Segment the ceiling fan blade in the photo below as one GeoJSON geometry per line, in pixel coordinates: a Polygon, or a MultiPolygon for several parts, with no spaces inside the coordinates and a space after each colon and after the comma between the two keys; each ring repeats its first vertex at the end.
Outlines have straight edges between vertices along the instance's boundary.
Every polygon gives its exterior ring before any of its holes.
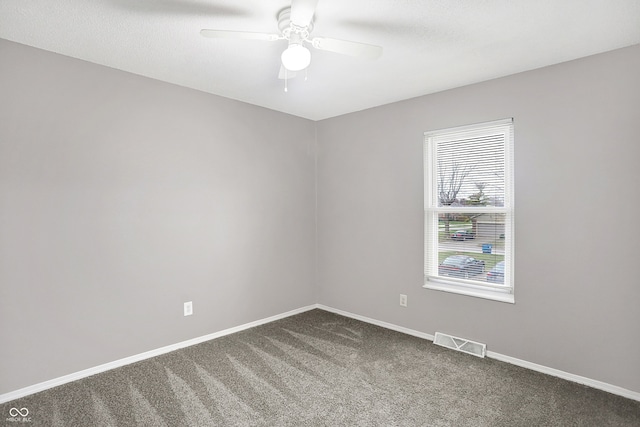
{"type": "Polygon", "coordinates": [[[281,64],[279,73],[278,78],[282,80],[286,79],[284,78],[290,79],[296,77],[297,72],[287,70],[282,64],[281,64]]]}
{"type": "Polygon", "coordinates": [[[302,27],[308,26],[311,22],[315,13],[316,7],[319,0],[292,0],[291,5],[291,22],[296,25],[302,27]]]}
{"type": "Polygon", "coordinates": [[[376,59],[382,55],[383,48],[379,46],[356,42],[323,37],[314,37],[311,41],[314,48],[318,49],[347,55],[369,59],[376,59]]]}
{"type": "Polygon", "coordinates": [[[282,37],[276,34],[263,33],[251,32],[233,31],[221,30],[203,29],[199,32],[203,37],[214,38],[228,38],[235,39],[258,40],[273,41],[278,40],[282,37]]]}

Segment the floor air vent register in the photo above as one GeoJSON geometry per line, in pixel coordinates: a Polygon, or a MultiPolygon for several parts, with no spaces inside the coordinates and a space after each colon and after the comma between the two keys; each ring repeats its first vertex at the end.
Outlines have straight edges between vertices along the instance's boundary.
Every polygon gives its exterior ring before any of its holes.
{"type": "Polygon", "coordinates": [[[479,357],[484,358],[486,353],[486,344],[476,342],[456,337],[438,332],[437,331],[433,342],[438,345],[479,357]]]}

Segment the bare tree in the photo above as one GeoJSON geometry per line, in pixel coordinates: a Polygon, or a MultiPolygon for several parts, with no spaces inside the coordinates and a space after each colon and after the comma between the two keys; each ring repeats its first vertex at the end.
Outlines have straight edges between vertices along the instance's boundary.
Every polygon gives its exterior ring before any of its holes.
{"type": "MultiPolygon", "coordinates": [[[[489,185],[485,182],[473,182],[478,192],[473,194],[468,197],[467,204],[473,206],[485,206],[489,204],[489,199],[483,190],[489,185]]],[[[472,233],[477,236],[478,235],[477,218],[482,216],[482,214],[471,214],[467,216],[471,222],[472,226],[472,233]]]]}
{"type": "Polygon", "coordinates": [[[457,196],[465,180],[473,169],[472,165],[462,166],[457,162],[453,161],[450,164],[450,168],[444,168],[441,162],[438,163],[438,191],[439,201],[442,206],[450,206],[457,200],[457,196]]]}
{"type": "MultiPolygon", "coordinates": [[[[450,206],[456,202],[458,194],[466,179],[472,171],[473,167],[469,165],[464,166],[454,160],[448,164],[448,168],[443,167],[442,162],[438,161],[438,198],[441,206],[450,206]]],[[[443,215],[445,224],[445,233],[448,235],[450,231],[450,222],[453,218],[451,213],[448,212],[443,215]]]]}
{"type": "Polygon", "coordinates": [[[468,197],[467,204],[475,206],[486,206],[489,201],[488,197],[485,195],[484,190],[488,184],[484,182],[473,182],[478,192],[473,194],[468,197]]]}
{"type": "Polygon", "coordinates": [[[474,184],[478,190],[479,192],[479,193],[483,194],[484,189],[486,188],[488,184],[485,182],[479,182],[475,181],[474,184]]]}

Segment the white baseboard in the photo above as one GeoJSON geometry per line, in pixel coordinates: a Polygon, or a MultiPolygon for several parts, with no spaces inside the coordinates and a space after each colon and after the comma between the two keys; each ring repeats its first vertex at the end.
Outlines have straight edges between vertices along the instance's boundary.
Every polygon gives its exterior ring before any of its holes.
{"type": "Polygon", "coordinates": [[[318,306],[314,304],[245,324],[167,346],[128,357],[87,369],[40,383],[7,393],[0,395],[0,404],[4,403],[74,381],[133,363],[147,359],[217,338],[281,319],[297,314],[314,309],[318,306]]]}
{"type": "Polygon", "coordinates": [[[487,351],[485,356],[498,360],[522,367],[553,376],[598,389],[633,400],[640,401],[640,393],[607,383],[563,371],[513,357],[491,351],[487,351]]]}
{"type": "MultiPolygon", "coordinates": [[[[546,374],[598,389],[633,400],[640,401],[640,392],[633,391],[617,386],[603,382],[534,363],[491,351],[487,351],[485,356],[498,360],[546,374]]],[[[334,313],[403,333],[432,341],[434,340],[434,336],[429,334],[359,315],[319,304],[316,304],[317,308],[334,313]]]]}
{"type": "Polygon", "coordinates": [[[344,311],[330,307],[321,304],[317,304],[316,307],[320,309],[351,318],[392,330],[432,341],[433,341],[435,336],[393,324],[359,315],[344,311]]]}
{"type": "MultiPolygon", "coordinates": [[[[0,395],[0,404],[4,403],[93,375],[170,352],[254,327],[305,312],[316,308],[413,336],[433,341],[434,336],[426,333],[333,308],[320,304],[314,304],[228,329],[139,354],[108,363],[33,385],[15,391],[0,395]]],[[[486,356],[498,360],[571,381],[627,398],[640,401],[640,393],[617,386],[566,372],[487,350],[486,356]]]]}

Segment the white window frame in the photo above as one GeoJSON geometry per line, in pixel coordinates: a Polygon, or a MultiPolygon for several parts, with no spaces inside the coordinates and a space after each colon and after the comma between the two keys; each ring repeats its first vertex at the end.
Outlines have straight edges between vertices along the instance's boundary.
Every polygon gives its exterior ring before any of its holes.
{"type": "Polygon", "coordinates": [[[514,290],[514,188],[513,157],[513,118],[490,122],[425,132],[424,137],[424,199],[425,217],[424,230],[425,234],[424,245],[424,288],[511,303],[515,303],[514,290]],[[500,207],[479,206],[439,207],[437,189],[437,141],[446,137],[449,141],[465,137],[500,133],[504,135],[505,151],[504,206],[500,207]],[[438,217],[440,213],[464,211],[478,213],[505,213],[505,268],[503,285],[458,278],[438,276],[438,217]]]}

